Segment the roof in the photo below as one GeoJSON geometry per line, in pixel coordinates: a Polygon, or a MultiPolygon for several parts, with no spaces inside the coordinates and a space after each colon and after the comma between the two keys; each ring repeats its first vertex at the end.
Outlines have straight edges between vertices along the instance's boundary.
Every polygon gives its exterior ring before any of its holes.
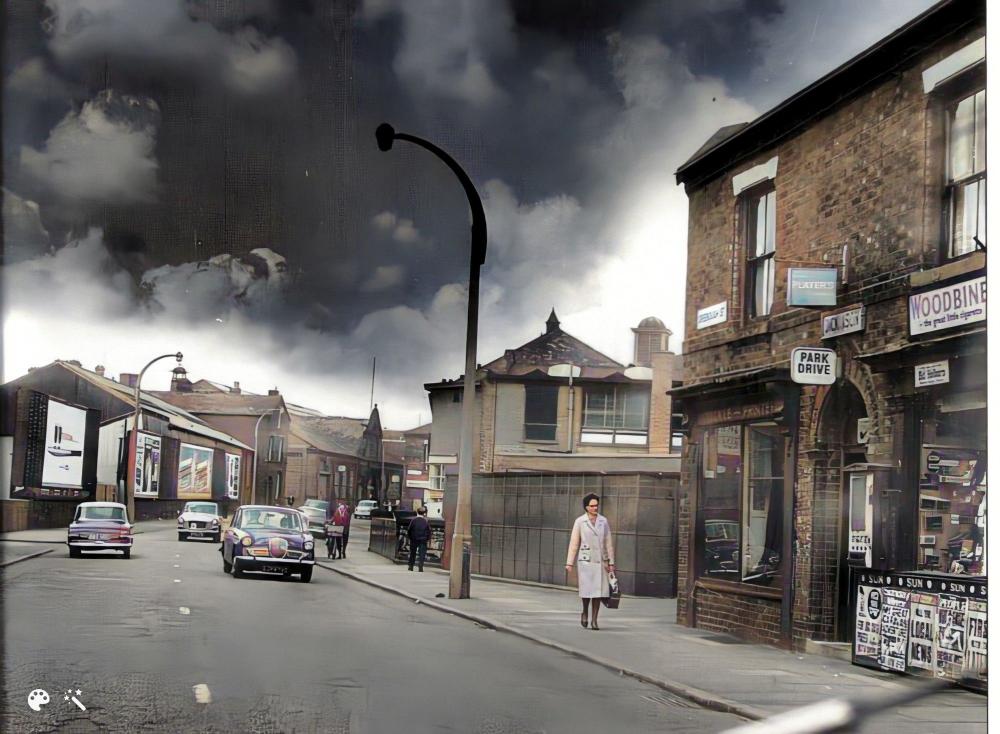
{"type": "Polygon", "coordinates": [[[361,441],[367,423],[364,419],[338,417],[303,415],[291,413],[289,431],[294,435],[311,446],[322,451],[353,456],[359,456],[361,447],[361,441]]]}
{"type": "MultiPolygon", "coordinates": [[[[145,411],[157,413],[166,418],[169,424],[181,430],[249,450],[250,447],[228,434],[209,426],[202,420],[182,408],[160,399],[157,392],[140,391],[140,401],[145,411]]],[[[103,390],[114,393],[121,399],[129,403],[134,402],[135,389],[68,362],[58,361],[52,364],[58,365],[103,390]]]]}
{"type": "Polygon", "coordinates": [[[268,411],[285,407],[281,395],[249,395],[241,393],[156,391],[152,394],[191,413],[220,415],[249,416],[257,416],[268,411]]]}
{"type": "Polygon", "coordinates": [[[665,324],[657,317],[650,316],[641,320],[637,328],[638,329],[646,329],[667,330],[665,324]]]}
{"type": "Polygon", "coordinates": [[[692,186],[700,185],[761,151],[771,147],[847,101],[853,99],[875,84],[889,78],[926,51],[931,44],[985,22],[986,3],[979,0],[943,0],[821,78],[780,103],[750,123],[722,127],[687,161],[678,168],[675,174],[677,182],[692,186]]]}
{"type": "Polygon", "coordinates": [[[84,502],[80,503],[80,506],[101,507],[112,507],[125,508],[125,505],[121,503],[104,501],[95,501],[91,502],[84,502]]]}

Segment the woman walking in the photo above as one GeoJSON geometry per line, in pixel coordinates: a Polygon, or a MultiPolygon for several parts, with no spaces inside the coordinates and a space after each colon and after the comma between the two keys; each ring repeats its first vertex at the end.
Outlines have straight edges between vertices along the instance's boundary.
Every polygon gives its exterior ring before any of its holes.
{"type": "Polygon", "coordinates": [[[614,551],[610,526],[606,518],[599,514],[600,498],[594,494],[588,494],[582,502],[586,512],[574,522],[567,558],[566,569],[568,574],[576,562],[579,595],[583,605],[580,622],[584,628],[588,628],[588,608],[590,613],[590,629],[599,630],[598,621],[601,600],[609,594],[609,573],[614,572],[614,551]]]}

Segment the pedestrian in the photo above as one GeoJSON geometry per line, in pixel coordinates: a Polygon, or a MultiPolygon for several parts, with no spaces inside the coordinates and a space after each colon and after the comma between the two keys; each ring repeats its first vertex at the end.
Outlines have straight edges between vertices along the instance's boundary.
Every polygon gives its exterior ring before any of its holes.
{"type": "Polygon", "coordinates": [[[582,602],[581,627],[588,628],[588,607],[590,612],[590,629],[599,630],[598,619],[601,601],[609,596],[609,574],[614,572],[614,550],[610,526],[606,518],[599,514],[600,498],[592,493],[583,498],[583,505],[586,512],[574,522],[567,556],[566,571],[571,572],[575,561],[577,569],[578,592],[582,602]]]}
{"type": "Polygon", "coordinates": [[[349,529],[351,518],[351,513],[345,501],[340,501],[334,514],[333,519],[333,523],[334,527],[342,528],[335,536],[336,544],[335,557],[339,556],[342,560],[346,555],[346,547],[348,540],[349,529]]]}
{"type": "Polygon", "coordinates": [[[413,571],[415,559],[418,562],[418,571],[422,573],[427,550],[427,545],[432,535],[429,521],[426,516],[427,512],[426,506],[421,506],[417,511],[418,515],[411,520],[407,532],[410,546],[409,551],[408,570],[413,571]]]}

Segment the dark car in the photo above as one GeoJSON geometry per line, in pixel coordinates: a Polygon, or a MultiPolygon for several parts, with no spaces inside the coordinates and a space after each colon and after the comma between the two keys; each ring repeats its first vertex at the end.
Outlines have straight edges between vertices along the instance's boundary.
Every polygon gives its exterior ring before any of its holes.
{"type": "Polygon", "coordinates": [[[326,514],[325,510],[315,506],[304,505],[298,509],[306,518],[308,526],[308,530],[313,537],[322,540],[326,540],[326,532],[325,528],[326,522],[326,514]]]}
{"type": "Polygon", "coordinates": [[[230,527],[225,533],[221,550],[223,557],[223,571],[239,578],[245,571],[285,575],[298,574],[303,582],[310,582],[315,562],[313,537],[308,531],[303,516],[299,510],[286,507],[259,505],[241,506],[237,511],[230,527]]]}
{"type": "Polygon", "coordinates": [[[80,557],[83,551],[113,550],[122,552],[124,557],[129,559],[133,541],[132,525],[128,522],[126,508],[124,504],[109,502],[85,502],[78,506],[68,530],[67,543],[71,557],[80,557]]]}

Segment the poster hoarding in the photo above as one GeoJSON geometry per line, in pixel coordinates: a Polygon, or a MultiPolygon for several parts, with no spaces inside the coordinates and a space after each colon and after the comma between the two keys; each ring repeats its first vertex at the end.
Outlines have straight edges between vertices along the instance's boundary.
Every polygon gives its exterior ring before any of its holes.
{"type": "Polygon", "coordinates": [[[45,450],[41,483],[43,487],[82,489],[83,458],[87,415],[86,410],[48,399],[47,410],[45,450]]]}
{"type": "Polygon", "coordinates": [[[137,439],[137,445],[134,480],[134,492],[136,497],[157,497],[159,493],[160,474],[161,438],[155,435],[139,432],[137,439]]]}
{"type": "Polygon", "coordinates": [[[239,499],[240,469],[240,465],[241,457],[237,454],[226,453],[226,496],[231,499],[239,499]]]}
{"type": "Polygon", "coordinates": [[[214,453],[213,449],[181,443],[178,465],[177,499],[211,499],[211,484],[214,453]]]}

